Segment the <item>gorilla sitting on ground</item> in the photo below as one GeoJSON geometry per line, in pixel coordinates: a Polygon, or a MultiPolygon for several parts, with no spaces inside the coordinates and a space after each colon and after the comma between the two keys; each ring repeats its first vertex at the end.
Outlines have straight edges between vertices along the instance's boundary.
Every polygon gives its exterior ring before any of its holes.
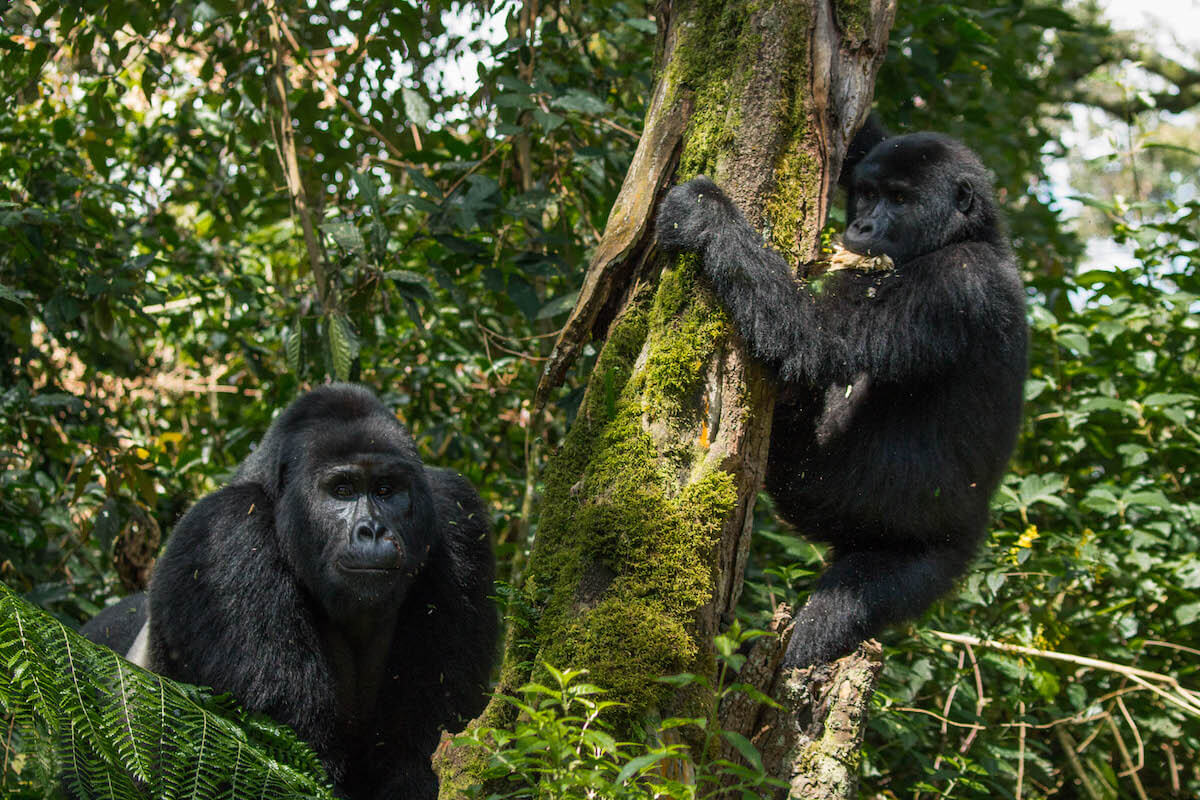
{"type": "MultiPolygon", "coordinates": [[[[456,729],[482,709],[495,653],[497,622],[492,602],[494,562],[489,539],[490,519],[477,493],[459,474],[423,466],[410,434],[368,389],[332,384],[299,398],[281,414],[227,486],[199,501],[179,522],[155,568],[149,594],[148,667],[168,677],[229,692],[245,706],[293,727],[319,753],[339,793],[351,798],[435,798],[438,787],[429,762],[442,728],[456,729]]],[[[135,596],[105,610],[85,626],[82,633],[123,653],[130,649],[145,617],[145,599],[135,596]]]]}
{"type": "Polygon", "coordinates": [[[765,247],[762,238],[714,183],[702,177],[671,189],[658,209],[657,238],[664,250],[694,253],[754,356],[774,367],[782,385],[773,420],[766,484],[781,516],[805,535],[833,545],[833,558],[798,617],[784,663],[800,667],[841,657],[888,624],[919,615],[962,574],[986,531],[989,497],[1002,476],[1019,428],[1028,339],[1022,284],[993,197],[991,179],[974,153],[950,137],[927,132],[891,138],[871,119],[852,144],[844,176],[851,176],[846,248],[861,255],[889,255],[894,270],[832,273],[819,297],[794,278],[781,255],[765,247]]]}

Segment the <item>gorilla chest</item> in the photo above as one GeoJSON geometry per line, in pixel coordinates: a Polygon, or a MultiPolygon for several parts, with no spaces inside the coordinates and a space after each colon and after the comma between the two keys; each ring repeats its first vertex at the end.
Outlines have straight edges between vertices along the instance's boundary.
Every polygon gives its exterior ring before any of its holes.
{"type": "Polygon", "coordinates": [[[353,727],[372,726],[382,692],[390,690],[397,681],[389,674],[389,655],[393,641],[395,621],[394,614],[374,625],[340,625],[333,623],[322,624],[323,655],[335,697],[341,723],[353,727]]]}

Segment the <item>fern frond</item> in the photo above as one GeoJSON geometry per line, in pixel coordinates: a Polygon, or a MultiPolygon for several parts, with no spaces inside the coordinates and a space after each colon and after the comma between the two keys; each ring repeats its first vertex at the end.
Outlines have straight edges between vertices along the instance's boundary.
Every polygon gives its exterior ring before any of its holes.
{"type": "Polygon", "coordinates": [[[174,682],[129,663],[109,649],[91,643],[43,611],[27,603],[0,582],[0,712],[4,722],[2,797],[54,797],[61,785],[74,797],[121,800],[160,798],[207,800],[259,797],[279,800],[333,798],[316,754],[288,729],[259,717],[251,717],[226,696],[215,696],[208,690],[174,682]]]}

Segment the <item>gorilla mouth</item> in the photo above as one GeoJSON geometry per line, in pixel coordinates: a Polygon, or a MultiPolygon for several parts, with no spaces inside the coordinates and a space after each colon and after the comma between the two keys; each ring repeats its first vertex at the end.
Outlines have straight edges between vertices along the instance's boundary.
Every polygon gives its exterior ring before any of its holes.
{"type": "Polygon", "coordinates": [[[378,563],[370,563],[346,561],[338,561],[338,567],[341,571],[356,573],[375,573],[379,574],[395,572],[401,568],[401,564],[395,564],[385,565],[378,563]]]}

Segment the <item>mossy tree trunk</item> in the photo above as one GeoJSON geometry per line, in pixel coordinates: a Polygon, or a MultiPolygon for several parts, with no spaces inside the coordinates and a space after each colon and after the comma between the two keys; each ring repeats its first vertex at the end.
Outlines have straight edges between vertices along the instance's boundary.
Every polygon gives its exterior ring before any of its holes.
{"type": "MultiPolygon", "coordinates": [[[[667,186],[702,173],[714,177],[776,248],[798,263],[813,259],[847,141],[868,110],[874,79],[894,13],[894,0],[749,2],[678,0],[660,5],[660,74],[637,152],[588,273],[581,295],[547,368],[538,400],[559,382],[580,348],[593,336],[606,339],[572,430],[547,469],[541,514],[522,592],[532,612],[525,629],[510,631],[499,690],[512,693],[536,675],[540,663],[588,670],[588,681],[606,688],[631,717],[701,714],[711,701],[694,688],[677,691],[655,679],[680,672],[714,675],[713,637],[730,618],[740,596],[755,496],[762,482],[774,396],[768,374],[745,356],[741,342],[689,258],[667,259],[652,248],[654,206],[667,186]]],[[[853,656],[815,682],[806,674],[778,675],[782,643],[758,649],[751,661],[759,684],[794,710],[766,719],[749,706],[722,709],[730,726],[758,739],[771,771],[813,798],[850,796],[865,703],[873,689],[878,657],[853,656]],[[830,689],[850,705],[831,711],[825,701],[830,689]],[[836,719],[840,728],[831,742],[824,723],[836,719]]],[[[443,751],[438,758],[444,797],[457,796],[483,766],[462,751],[443,751]]],[[[479,722],[490,725],[511,723],[511,706],[493,701],[479,722]]]]}

